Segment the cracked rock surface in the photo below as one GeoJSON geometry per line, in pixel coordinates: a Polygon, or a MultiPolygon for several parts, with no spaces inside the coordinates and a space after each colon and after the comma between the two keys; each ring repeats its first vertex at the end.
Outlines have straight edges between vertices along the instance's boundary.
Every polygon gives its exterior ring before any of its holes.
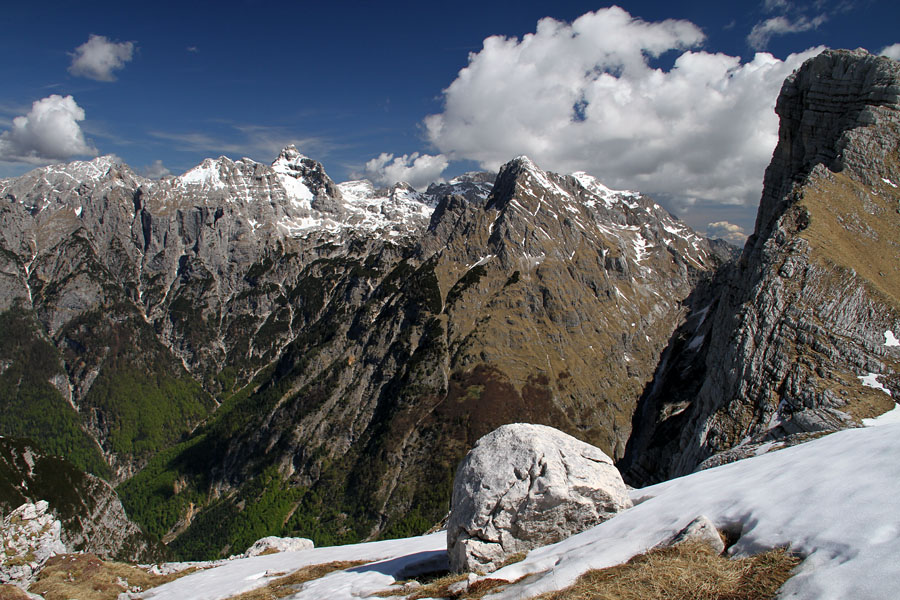
{"type": "Polygon", "coordinates": [[[540,425],[516,423],[503,426],[480,439],[459,466],[453,485],[451,513],[448,525],[448,551],[451,569],[455,571],[494,570],[510,555],[555,542],[602,522],[631,505],[622,477],[608,456],[599,449],[551,427],[540,425]]]}

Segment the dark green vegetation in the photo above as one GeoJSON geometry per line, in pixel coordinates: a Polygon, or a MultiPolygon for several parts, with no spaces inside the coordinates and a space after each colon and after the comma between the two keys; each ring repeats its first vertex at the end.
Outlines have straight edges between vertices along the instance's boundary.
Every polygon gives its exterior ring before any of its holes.
{"type": "Polygon", "coordinates": [[[40,440],[40,446],[46,453],[64,456],[80,469],[102,476],[110,476],[110,471],[101,454],[100,449],[84,428],[79,415],[63,396],[59,389],[50,383],[54,379],[65,381],[59,354],[54,346],[41,337],[32,313],[15,308],[0,314],[0,414],[5,415],[0,421],[0,435],[40,440]]]}
{"type": "MultiPolygon", "coordinates": [[[[32,441],[5,437],[0,439],[0,513],[7,513],[27,502],[47,501],[51,512],[62,522],[62,536],[70,551],[100,551],[105,555],[128,560],[159,560],[165,556],[164,549],[138,530],[107,524],[103,534],[109,535],[108,527],[115,527],[116,547],[99,550],[93,538],[97,533],[96,525],[90,522],[90,515],[106,510],[114,496],[112,489],[99,478],[89,475],[63,458],[43,455],[32,441]]],[[[108,513],[108,518],[114,518],[116,514],[108,513]]]]}
{"type": "MultiPolygon", "coordinates": [[[[273,535],[310,537],[318,546],[356,542],[371,537],[401,537],[420,534],[447,515],[452,482],[458,462],[479,437],[514,418],[560,426],[567,419],[553,405],[549,379],[535,375],[522,387],[513,385],[504,373],[485,364],[445,375],[441,368],[450,352],[442,299],[432,260],[417,266],[404,259],[384,270],[370,259],[358,261],[321,259],[308,265],[293,292],[300,334],[282,351],[282,357],[236,393],[224,399],[215,414],[187,439],[156,455],[143,470],[117,488],[129,514],[181,558],[214,558],[242,552],[259,537],[273,535]],[[335,452],[335,438],[352,428],[356,418],[362,426],[355,444],[335,452]],[[362,287],[373,291],[354,312],[348,313],[344,299],[362,287]],[[377,390],[370,405],[356,399],[363,386],[377,390]],[[325,414],[334,419],[329,429],[316,434],[315,425],[325,414]],[[423,450],[409,455],[410,445],[423,450]]],[[[483,268],[470,270],[448,293],[456,300],[484,276],[483,268]]],[[[227,388],[234,385],[233,370],[219,376],[227,388]]]]}
{"type": "Polygon", "coordinates": [[[143,462],[159,451],[168,447],[185,435],[207,414],[213,405],[212,399],[158,340],[152,330],[129,305],[116,305],[104,311],[99,309],[85,313],[70,322],[59,334],[65,345],[64,358],[69,370],[76,372],[94,368],[97,374],[81,403],[82,415],[96,431],[105,449],[121,457],[128,457],[143,462]]]}
{"type": "Polygon", "coordinates": [[[3,437],[0,441],[0,508],[5,513],[34,498],[47,500],[58,512],[62,518],[70,518],[79,514],[87,480],[85,473],[66,460],[51,456],[34,455],[33,449],[35,445],[27,440],[3,437]],[[29,484],[23,490],[22,481],[29,484]],[[24,458],[30,456],[30,463],[24,458]]]}

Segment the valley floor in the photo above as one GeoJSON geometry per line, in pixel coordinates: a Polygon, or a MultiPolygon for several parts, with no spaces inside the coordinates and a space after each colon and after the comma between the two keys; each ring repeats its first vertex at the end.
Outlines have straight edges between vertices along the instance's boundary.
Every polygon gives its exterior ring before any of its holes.
{"type": "MultiPolygon", "coordinates": [[[[529,575],[522,583],[508,585],[489,597],[498,600],[526,598],[570,585],[585,571],[619,564],[661,542],[701,514],[709,517],[718,528],[738,532],[740,537],[729,551],[732,556],[745,556],[776,547],[787,547],[805,559],[783,589],[780,597],[802,599],[881,599],[895,597],[900,582],[900,451],[900,407],[869,423],[870,427],[843,431],[794,447],[740,461],[631,492],[635,506],[603,524],[561,542],[531,552],[524,560],[489,575],[512,582],[529,575]]],[[[370,564],[333,573],[305,584],[292,598],[307,600],[366,598],[416,574],[446,568],[444,532],[420,537],[231,560],[140,594],[145,600],[218,600],[265,585],[269,581],[307,565],[336,561],[372,560],[370,564]]]]}

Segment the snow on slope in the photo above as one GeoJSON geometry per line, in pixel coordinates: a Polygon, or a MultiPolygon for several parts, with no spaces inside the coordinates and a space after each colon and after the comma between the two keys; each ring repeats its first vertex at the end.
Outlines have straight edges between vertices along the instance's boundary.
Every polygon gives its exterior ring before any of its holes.
{"type": "MultiPolygon", "coordinates": [[[[881,599],[895,597],[900,585],[900,433],[895,410],[869,423],[882,426],[838,432],[811,442],[715,468],[631,492],[637,506],[594,528],[559,543],[532,551],[525,560],[489,575],[511,581],[532,573],[527,584],[512,585],[489,599],[520,599],[568,586],[584,571],[618,564],[668,538],[701,513],[709,516],[718,527],[741,526],[741,538],[731,550],[738,557],[785,545],[807,557],[785,586],[780,597],[802,599],[881,599]]],[[[235,560],[143,593],[142,598],[161,600],[188,598],[215,600],[265,584],[268,573],[287,571],[322,561],[382,558],[382,562],[343,572],[337,572],[309,583],[291,599],[363,599],[385,588],[395,579],[414,576],[418,567],[426,571],[443,562],[444,533],[422,537],[235,560]]]]}
{"type": "Polygon", "coordinates": [[[420,537],[314,549],[297,552],[289,552],[225,561],[220,566],[197,572],[140,594],[138,598],[158,600],[218,600],[263,586],[269,581],[306,566],[334,561],[372,560],[372,564],[340,573],[341,577],[332,580],[327,577],[318,581],[320,595],[304,596],[316,598],[358,598],[360,593],[383,589],[408,572],[413,573],[447,568],[446,549],[446,534],[442,532],[420,537]],[[327,594],[321,590],[321,583],[327,580],[327,594]]]}
{"type": "MultiPolygon", "coordinates": [[[[533,551],[526,560],[494,573],[491,577],[514,580],[528,573],[542,573],[528,584],[528,596],[568,586],[585,570],[616,565],[666,539],[700,514],[706,514],[719,527],[741,524],[742,536],[731,551],[740,557],[783,545],[807,557],[784,587],[780,597],[802,599],[881,599],[895,597],[900,583],[900,465],[900,425],[890,424],[878,427],[842,431],[805,444],[714,468],[632,492],[637,506],[588,531],[553,545],[533,551]]],[[[514,585],[492,599],[522,598],[523,590],[514,585]]]]}

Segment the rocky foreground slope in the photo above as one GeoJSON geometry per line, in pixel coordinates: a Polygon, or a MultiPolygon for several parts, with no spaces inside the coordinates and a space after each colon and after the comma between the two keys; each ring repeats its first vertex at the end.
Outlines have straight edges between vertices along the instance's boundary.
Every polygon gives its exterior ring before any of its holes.
{"type": "Polygon", "coordinates": [[[693,471],[700,463],[713,464],[752,454],[763,442],[787,443],[858,424],[861,418],[877,415],[892,407],[900,394],[900,350],[895,335],[900,328],[900,62],[859,51],[827,51],[808,61],[785,81],[775,109],[781,118],[778,145],[766,174],[756,228],[737,263],[720,273],[712,287],[697,288],[688,303],[694,308],[665,351],[652,384],[645,392],[634,420],[635,430],[622,464],[633,482],[654,482],[693,471]]]}

